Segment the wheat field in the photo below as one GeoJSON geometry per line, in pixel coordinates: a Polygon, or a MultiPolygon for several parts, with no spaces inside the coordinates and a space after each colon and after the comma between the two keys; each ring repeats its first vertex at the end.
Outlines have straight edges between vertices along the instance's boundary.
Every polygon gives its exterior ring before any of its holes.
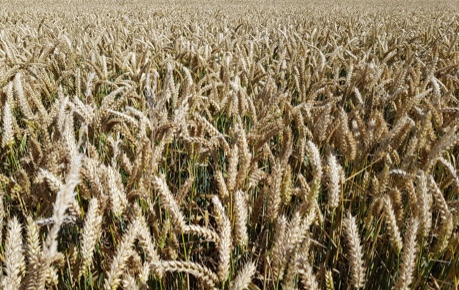
{"type": "Polygon", "coordinates": [[[251,1],[85,1],[4,1],[0,3],[0,228],[0,289],[455,289],[459,287],[459,6],[457,1],[251,1]]]}

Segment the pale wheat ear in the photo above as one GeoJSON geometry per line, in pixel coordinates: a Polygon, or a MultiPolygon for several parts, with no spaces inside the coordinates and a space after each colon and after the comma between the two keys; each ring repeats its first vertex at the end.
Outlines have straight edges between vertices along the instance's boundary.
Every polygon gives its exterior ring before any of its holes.
{"type": "Polygon", "coordinates": [[[418,247],[416,242],[418,233],[419,222],[416,218],[412,218],[408,226],[408,228],[405,234],[403,250],[402,257],[402,262],[400,267],[396,285],[395,284],[395,289],[409,289],[410,285],[413,280],[413,276],[415,269],[416,262],[416,258],[418,247]]]}
{"type": "Polygon", "coordinates": [[[417,184],[416,188],[417,200],[417,212],[419,216],[420,221],[419,226],[420,224],[420,230],[422,237],[426,237],[429,235],[432,225],[432,213],[431,209],[432,205],[432,196],[428,190],[427,183],[427,179],[426,175],[423,171],[419,171],[417,177],[417,184]]]}
{"type": "Polygon", "coordinates": [[[300,275],[302,284],[305,289],[319,289],[319,287],[314,273],[312,267],[306,259],[301,258],[296,261],[298,268],[298,272],[300,275]]]}
{"type": "Polygon", "coordinates": [[[186,226],[185,219],[178,205],[168,187],[163,177],[154,177],[153,183],[161,195],[162,201],[164,205],[169,212],[172,221],[174,226],[177,226],[179,231],[183,230],[186,226]]]}
{"type": "Polygon", "coordinates": [[[3,118],[2,137],[1,144],[3,148],[5,148],[11,145],[14,141],[13,120],[14,116],[13,118],[10,105],[7,100],[2,110],[3,112],[3,118]]]}
{"type": "Polygon", "coordinates": [[[268,218],[272,221],[276,220],[278,217],[281,205],[281,198],[282,178],[283,174],[280,162],[277,159],[272,166],[272,170],[270,178],[270,193],[267,197],[268,199],[267,206],[268,214],[268,218]]]}
{"type": "Polygon", "coordinates": [[[355,217],[354,217],[349,213],[345,218],[343,222],[348,248],[348,257],[350,268],[350,284],[354,287],[358,289],[364,287],[365,281],[365,274],[366,270],[364,265],[363,256],[363,250],[362,248],[355,217]]]}
{"type": "Polygon", "coordinates": [[[217,196],[215,196],[211,199],[214,206],[216,218],[219,230],[219,242],[217,245],[219,256],[218,276],[221,282],[225,282],[228,278],[230,265],[232,239],[231,230],[231,225],[224,208],[217,196]]]}
{"type": "Polygon", "coordinates": [[[272,273],[272,278],[278,280],[276,279],[282,280],[283,274],[285,246],[287,236],[286,232],[287,224],[288,223],[285,216],[279,216],[277,220],[276,219],[275,232],[274,230],[275,235],[270,255],[271,265],[270,265],[272,273]]]}
{"type": "Polygon", "coordinates": [[[101,234],[102,216],[99,210],[99,204],[96,198],[92,198],[89,204],[88,211],[86,215],[84,226],[84,230],[80,240],[81,240],[81,253],[82,257],[80,262],[79,277],[82,275],[86,276],[91,269],[93,261],[92,260],[94,253],[96,244],[97,244],[101,234]]]}
{"type": "Polygon", "coordinates": [[[74,191],[79,182],[79,174],[81,163],[82,156],[74,152],[71,162],[70,166],[70,170],[66,178],[65,184],[63,184],[57,194],[55,203],[53,209],[53,215],[52,217],[54,224],[49,233],[47,237],[44,249],[44,255],[45,259],[52,260],[57,252],[57,237],[60,227],[64,221],[65,217],[65,212],[68,208],[70,204],[74,199],[75,192],[74,191]]]}
{"type": "Polygon", "coordinates": [[[234,225],[235,239],[234,239],[237,244],[243,247],[247,246],[248,242],[248,231],[247,227],[248,217],[246,199],[246,194],[241,191],[237,191],[235,194],[235,205],[234,209],[235,213],[235,220],[234,225]]]}
{"type": "Polygon", "coordinates": [[[314,200],[316,197],[319,191],[323,173],[322,161],[321,160],[319,149],[314,142],[308,140],[307,145],[307,149],[308,155],[310,159],[312,170],[313,180],[311,184],[311,191],[310,200],[314,200]]]}
{"type": "Polygon", "coordinates": [[[34,116],[30,107],[30,105],[26,96],[25,95],[23,86],[22,81],[23,83],[22,77],[22,73],[18,72],[15,76],[13,84],[14,84],[14,90],[17,97],[18,103],[22,113],[24,114],[24,116],[31,120],[32,118],[33,120],[34,116]]]}
{"type": "Polygon", "coordinates": [[[231,152],[229,158],[228,171],[227,169],[228,175],[226,184],[227,190],[232,194],[235,189],[237,178],[237,174],[238,170],[237,169],[239,161],[239,150],[237,145],[236,144],[231,148],[231,152]]]}
{"type": "Polygon", "coordinates": [[[328,180],[327,185],[329,193],[328,198],[328,207],[332,210],[338,207],[340,201],[340,197],[341,191],[340,184],[342,181],[341,177],[342,173],[342,167],[338,162],[335,156],[331,153],[330,153],[327,160],[327,172],[326,170],[328,180]]]}
{"type": "Polygon", "coordinates": [[[334,290],[334,283],[332,273],[330,270],[326,270],[325,275],[325,289],[328,290],[334,290]]]}
{"type": "Polygon", "coordinates": [[[160,278],[164,272],[182,272],[194,275],[197,278],[202,281],[207,289],[215,289],[215,284],[218,284],[219,280],[218,276],[216,275],[209,269],[192,262],[170,261],[160,261],[152,264],[156,272],[154,273],[160,278]]]}
{"type": "MultiPolygon", "coordinates": [[[[3,224],[5,215],[5,211],[3,199],[5,194],[3,190],[0,187],[0,241],[3,241],[3,229],[4,225],[3,224]]],[[[0,177],[1,179],[1,174],[0,177]]]]}
{"type": "Polygon", "coordinates": [[[2,280],[2,287],[5,289],[19,289],[21,283],[25,268],[25,264],[23,252],[22,247],[22,227],[15,216],[8,221],[8,228],[6,241],[5,246],[5,261],[3,266],[5,275],[2,280]]]}
{"type": "Polygon", "coordinates": [[[401,236],[397,222],[392,204],[390,197],[386,196],[384,198],[384,214],[386,219],[386,223],[389,230],[389,233],[390,241],[397,253],[401,252],[403,246],[401,236]]]}
{"type": "Polygon", "coordinates": [[[220,171],[216,171],[218,172],[215,175],[215,179],[217,180],[218,188],[218,192],[222,199],[224,200],[228,198],[229,197],[229,193],[228,188],[226,185],[225,180],[223,177],[223,175],[220,171]]]}
{"type": "Polygon", "coordinates": [[[30,216],[27,219],[27,272],[25,284],[26,283],[28,289],[32,289],[39,288],[39,282],[42,269],[41,263],[43,262],[41,242],[38,225],[36,223],[30,216]]]}
{"type": "Polygon", "coordinates": [[[252,280],[252,279],[256,272],[256,264],[252,262],[247,262],[244,266],[238,273],[236,277],[233,281],[231,286],[231,290],[242,290],[248,288],[252,280]]]}

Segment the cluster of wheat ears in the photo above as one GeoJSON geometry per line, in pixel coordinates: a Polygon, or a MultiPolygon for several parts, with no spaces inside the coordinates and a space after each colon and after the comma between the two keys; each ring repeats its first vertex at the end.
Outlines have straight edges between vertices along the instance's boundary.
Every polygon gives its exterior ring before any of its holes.
{"type": "Polygon", "coordinates": [[[249,2],[228,4],[204,2],[170,4],[163,7],[146,2],[91,4],[41,2],[30,10],[16,1],[0,12],[0,262],[0,288],[5,289],[303,289],[453,289],[459,285],[459,78],[458,9],[443,3],[440,12],[424,1],[404,5],[349,2],[342,4],[281,3],[274,7],[249,2]]]}

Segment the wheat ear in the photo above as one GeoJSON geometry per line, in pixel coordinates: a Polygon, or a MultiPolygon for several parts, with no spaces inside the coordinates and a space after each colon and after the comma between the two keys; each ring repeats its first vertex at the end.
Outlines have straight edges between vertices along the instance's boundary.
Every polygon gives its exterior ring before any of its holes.
{"type": "Polygon", "coordinates": [[[278,218],[279,212],[281,205],[281,194],[282,180],[283,174],[280,162],[276,162],[273,166],[271,176],[270,193],[268,196],[267,211],[270,221],[274,221],[278,218]]]}
{"type": "Polygon", "coordinates": [[[327,160],[327,165],[328,169],[327,172],[328,182],[327,184],[329,193],[328,200],[328,207],[332,210],[338,207],[340,199],[340,180],[342,168],[338,163],[335,156],[330,153],[327,160]]]}
{"type": "Polygon", "coordinates": [[[14,89],[16,93],[18,99],[19,105],[20,108],[25,117],[29,119],[33,119],[33,114],[26,96],[25,96],[23,87],[22,82],[22,75],[21,73],[17,73],[14,79],[14,89]]]}
{"type": "Polygon", "coordinates": [[[83,234],[81,238],[81,255],[82,255],[79,275],[85,275],[90,270],[94,251],[101,234],[102,216],[99,212],[99,207],[97,198],[92,198],[89,203],[89,206],[84,225],[83,234]]]}
{"type": "Polygon", "coordinates": [[[237,169],[239,162],[239,150],[237,145],[235,144],[231,150],[228,167],[228,176],[226,185],[229,192],[232,193],[235,189],[237,178],[237,173],[238,173],[237,169]]]}
{"type": "Polygon", "coordinates": [[[311,190],[310,200],[316,199],[317,196],[316,196],[319,192],[321,180],[322,180],[323,170],[320,154],[318,147],[311,141],[307,141],[307,148],[308,156],[309,156],[312,167],[313,181],[312,185],[311,190]]]}
{"type": "Polygon", "coordinates": [[[423,237],[427,237],[430,232],[432,224],[432,213],[431,209],[432,203],[432,196],[428,191],[426,174],[422,171],[419,171],[417,178],[418,180],[416,188],[417,200],[417,212],[419,216],[420,220],[420,227],[421,233],[423,237]]]}
{"type": "Polygon", "coordinates": [[[334,283],[332,274],[331,270],[326,270],[325,275],[325,289],[328,290],[334,290],[334,283]]]}
{"type": "Polygon", "coordinates": [[[444,217],[437,234],[437,240],[434,251],[438,254],[441,254],[447,247],[450,241],[450,239],[453,233],[454,228],[454,224],[453,215],[451,212],[448,212],[446,216],[447,217],[444,217]]]}
{"type": "Polygon", "coordinates": [[[219,194],[223,200],[227,199],[229,195],[229,192],[226,184],[222,173],[219,171],[217,171],[215,175],[216,180],[218,185],[219,194]]]}
{"type": "Polygon", "coordinates": [[[186,228],[186,224],[185,219],[175,199],[169,189],[163,177],[154,177],[153,183],[160,192],[162,202],[169,213],[172,221],[175,226],[177,226],[179,231],[181,231],[186,228]]]}
{"type": "Polygon", "coordinates": [[[117,289],[120,282],[120,278],[126,266],[126,262],[127,262],[132,253],[132,247],[138,234],[138,232],[142,230],[141,225],[140,219],[136,218],[129,226],[127,232],[124,234],[120,244],[119,245],[115,256],[111,264],[109,272],[108,272],[105,280],[104,285],[105,290],[112,290],[117,289]]]}
{"type": "Polygon", "coordinates": [[[274,233],[274,240],[271,252],[271,258],[272,262],[271,266],[273,278],[277,280],[277,279],[281,280],[283,276],[283,268],[285,264],[285,256],[284,258],[285,250],[285,244],[287,237],[286,231],[287,225],[287,220],[284,215],[281,215],[276,222],[274,233]]]}
{"type": "Polygon", "coordinates": [[[41,263],[42,255],[42,251],[40,243],[39,229],[35,221],[31,217],[27,217],[27,266],[26,285],[26,289],[40,289],[41,285],[40,282],[44,273],[43,269],[44,269],[41,263]]]}
{"type": "Polygon", "coordinates": [[[307,260],[303,258],[299,258],[297,261],[298,272],[300,275],[301,281],[304,287],[304,289],[308,289],[312,290],[319,289],[319,288],[315,275],[314,275],[312,267],[307,260]]]}
{"type": "Polygon", "coordinates": [[[71,161],[70,170],[66,178],[66,182],[61,188],[57,194],[55,203],[53,209],[53,217],[54,224],[49,233],[48,234],[44,250],[44,258],[50,260],[56,255],[57,251],[57,236],[60,228],[65,218],[65,213],[74,198],[75,191],[74,193],[75,188],[79,182],[79,177],[78,177],[81,165],[82,156],[75,152],[72,156],[71,161]]]}
{"type": "Polygon", "coordinates": [[[162,276],[162,272],[182,272],[190,274],[194,276],[200,280],[209,289],[216,289],[214,284],[218,283],[219,279],[211,270],[205,267],[193,262],[173,261],[162,261],[153,263],[153,268],[157,271],[156,275],[160,277],[162,276]]]}
{"type": "Polygon", "coordinates": [[[416,255],[417,249],[416,242],[416,238],[418,231],[419,223],[416,218],[412,218],[411,222],[405,235],[405,239],[401,261],[402,261],[401,267],[399,273],[398,280],[396,284],[395,289],[400,290],[406,290],[410,289],[410,285],[413,279],[413,273],[415,268],[416,262],[416,255]]]}
{"type": "Polygon", "coordinates": [[[254,262],[249,262],[244,265],[244,266],[239,272],[233,282],[231,288],[231,290],[242,290],[248,288],[256,271],[256,266],[254,262]]]}
{"type": "Polygon", "coordinates": [[[14,217],[8,221],[8,230],[6,242],[4,255],[5,259],[4,266],[5,277],[3,277],[2,285],[4,289],[19,289],[21,282],[25,266],[25,264],[22,247],[22,228],[16,217],[14,217]]]}
{"type": "Polygon", "coordinates": [[[244,193],[241,191],[237,191],[235,194],[235,237],[236,243],[241,246],[246,246],[248,242],[247,219],[248,214],[247,213],[247,207],[244,193]]]}
{"type": "Polygon", "coordinates": [[[136,290],[140,289],[139,288],[134,277],[129,274],[125,273],[123,276],[122,283],[121,283],[124,289],[136,290]]]}
{"type": "Polygon", "coordinates": [[[10,105],[8,101],[7,100],[3,108],[3,121],[2,136],[1,145],[4,149],[5,148],[10,145],[14,142],[13,118],[10,105]]]}
{"type": "Polygon", "coordinates": [[[440,218],[444,221],[447,217],[450,211],[443,195],[442,191],[441,191],[432,175],[428,175],[428,187],[434,198],[435,202],[436,205],[440,212],[440,218]]]}
{"type": "Polygon", "coordinates": [[[384,198],[385,212],[384,210],[386,220],[387,228],[388,226],[390,240],[392,245],[398,254],[402,249],[403,245],[399,229],[397,225],[397,223],[394,211],[391,200],[389,196],[385,196],[384,198]]]}
{"type": "Polygon", "coordinates": [[[358,233],[358,229],[356,223],[356,219],[349,213],[343,222],[345,230],[346,236],[347,241],[349,249],[349,256],[351,277],[350,282],[352,286],[358,289],[363,287],[365,282],[365,268],[363,264],[363,260],[362,247],[360,243],[360,238],[358,233]]]}
{"type": "Polygon", "coordinates": [[[219,230],[219,242],[217,246],[219,254],[218,276],[221,282],[226,281],[228,277],[229,273],[230,266],[231,244],[231,224],[225,212],[225,210],[218,197],[214,196],[212,199],[213,204],[214,204],[217,223],[219,230]]]}
{"type": "Polygon", "coordinates": [[[109,190],[110,202],[113,213],[118,217],[122,215],[127,206],[128,202],[125,192],[123,184],[120,182],[121,178],[121,174],[116,170],[110,166],[106,168],[106,174],[110,185],[109,190]]]}

